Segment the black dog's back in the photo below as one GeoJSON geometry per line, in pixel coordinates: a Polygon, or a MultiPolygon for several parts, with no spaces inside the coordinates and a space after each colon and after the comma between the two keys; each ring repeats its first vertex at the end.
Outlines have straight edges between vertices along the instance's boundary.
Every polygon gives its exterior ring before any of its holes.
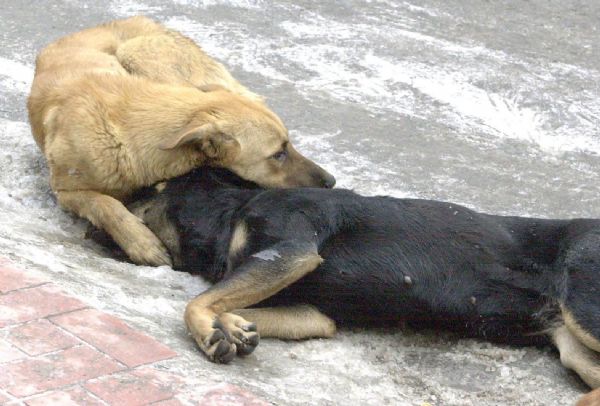
{"type": "MultiPolygon", "coordinates": [[[[363,197],[354,195],[345,196],[344,202],[337,204],[341,227],[323,240],[318,253],[326,260],[317,270],[268,300],[264,305],[278,305],[304,302],[313,304],[338,322],[368,324],[393,324],[402,321],[421,327],[441,327],[465,334],[513,344],[527,344],[545,342],[545,335],[531,335],[544,329],[549,319],[556,318],[559,312],[557,303],[563,284],[563,273],[553,265],[559,250],[561,232],[556,230],[567,226],[568,222],[528,219],[520,219],[517,229],[517,219],[480,214],[461,206],[442,202],[406,199],[401,200],[382,197],[363,197]],[[532,239],[534,233],[542,233],[538,244],[522,245],[522,239],[532,239]]],[[[319,200],[330,206],[330,192],[315,199],[321,192],[316,190],[309,198],[312,205],[319,200]]]]}
{"type": "Polygon", "coordinates": [[[559,312],[556,304],[560,273],[554,271],[552,264],[558,249],[558,235],[540,245],[523,245],[523,226],[533,230],[554,230],[564,223],[544,220],[505,218],[480,214],[461,206],[442,202],[382,197],[365,197],[343,190],[298,189],[236,192],[221,186],[207,192],[183,184],[166,189],[172,199],[168,213],[181,232],[184,270],[200,272],[214,281],[227,276],[228,251],[232,224],[244,221],[251,231],[246,247],[230,261],[232,270],[244,258],[266,248],[276,240],[315,238],[324,263],[315,271],[260,305],[311,303],[338,322],[387,324],[405,321],[420,325],[449,328],[470,335],[517,343],[537,342],[543,337],[527,335],[541,330],[546,318],[559,312]],[[220,208],[233,208],[217,216],[214,212],[220,208]]]}

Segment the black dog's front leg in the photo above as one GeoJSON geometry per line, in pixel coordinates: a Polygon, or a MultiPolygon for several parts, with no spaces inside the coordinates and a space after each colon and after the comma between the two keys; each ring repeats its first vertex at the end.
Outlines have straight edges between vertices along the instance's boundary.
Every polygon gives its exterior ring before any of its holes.
{"type": "Polygon", "coordinates": [[[258,335],[255,331],[256,327],[241,317],[227,312],[255,304],[269,297],[298,280],[318,267],[322,260],[314,243],[303,241],[283,241],[250,256],[226,279],[216,284],[190,302],[186,307],[185,320],[188,328],[199,346],[209,359],[215,362],[226,363],[232,360],[236,353],[243,355],[251,353],[258,343],[258,335]]]}

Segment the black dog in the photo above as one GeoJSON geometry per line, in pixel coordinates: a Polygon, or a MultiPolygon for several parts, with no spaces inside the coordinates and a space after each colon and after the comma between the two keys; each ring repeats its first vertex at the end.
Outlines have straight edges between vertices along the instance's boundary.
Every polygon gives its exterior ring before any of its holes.
{"type": "Polygon", "coordinates": [[[386,324],[403,322],[418,327],[444,328],[471,337],[518,345],[556,344],[565,367],[572,368],[592,387],[600,386],[600,370],[593,353],[600,350],[600,220],[550,220],[480,214],[459,205],[435,201],[361,196],[347,190],[302,189],[264,190],[222,169],[203,168],[169,182],[162,192],[155,191],[130,208],[159,236],[171,251],[178,269],[198,273],[216,285],[188,303],[184,320],[202,350],[215,362],[229,362],[237,354],[249,354],[259,342],[256,327],[261,335],[285,338],[330,337],[335,333],[335,323],[386,324]]]}

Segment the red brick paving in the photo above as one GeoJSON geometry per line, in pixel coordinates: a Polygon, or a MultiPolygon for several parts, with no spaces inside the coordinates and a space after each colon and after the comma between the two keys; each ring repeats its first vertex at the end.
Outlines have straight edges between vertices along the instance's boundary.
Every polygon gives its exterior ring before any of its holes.
{"type": "Polygon", "coordinates": [[[130,371],[120,374],[115,374],[111,376],[88,382],[85,386],[85,388],[100,398],[111,404],[121,404],[130,406],[143,405],[148,403],[169,400],[174,396],[177,389],[177,381],[169,382],[161,376],[161,372],[151,369],[143,369],[145,370],[130,371]]]}
{"type": "Polygon", "coordinates": [[[42,284],[47,282],[42,278],[30,272],[24,272],[7,265],[5,261],[0,261],[0,293],[4,293],[9,291],[42,284]]]}
{"type": "Polygon", "coordinates": [[[86,346],[80,346],[37,358],[26,359],[8,364],[3,368],[3,373],[0,377],[0,387],[5,388],[12,396],[24,397],[40,393],[47,390],[73,384],[80,381],[90,379],[124,369],[121,365],[97,350],[86,346]]]}
{"type": "Polygon", "coordinates": [[[69,348],[82,342],[68,334],[52,323],[45,319],[40,319],[11,328],[5,339],[29,355],[34,356],[69,348]]]}
{"type": "Polygon", "coordinates": [[[52,285],[43,285],[41,286],[11,291],[5,294],[0,295],[0,327],[4,327],[8,325],[15,324],[42,318],[50,315],[63,313],[69,311],[80,309],[86,305],[76,299],[65,295],[56,287],[52,285]]]}
{"type": "Polygon", "coordinates": [[[4,404],[10,400],[10,398],[8,398],[8,397],[1,393],[0,394],[0,404],[4,404]]]}
{"type": "Polygon", "coordinates": [[[201,405],[260,406],[269,404],[235,385],[207,385],[201,388],[187,386],[181,376],[170,372],[156,369],[152,363],[177,356],[172,350],[143,333],[133,329],[118,318],[88,307],[80,301],[63,293],[56,286],[37,274],[12,267],[7,260],[0,258],[0,404],[25,404],[31,406],[56,405],[139,405],[178,406],[186,404],[201,405]]]}
{"type": "Polygon", "coordinates": [[[29,399],[24,403],[29,406],[74,406],[78,405],[95,406],[103,406],[104,404],[99,400],[93,397],[90,393],[79,387],[76,387],[69,390],[63,390],[47,392],[43,395],[29,399]]]}
{"type": "MultiPolygon", "coordinates": [[[[157,402],[152,404],[152,406],[180,406],[185,405],[178,400],[179,399],[173,398],[171,399],[157,402]]],[[[234,405],[229,405],[232,406],[234,405]]]]}
{"type": "Polygon", "coordinates": [[[199,400],[198,404],[205,406],[220,406],[224,405],[237,406],[267,406],[270,404],[258,398],[250,392],[246,391],[241,388],[234,385],[226,384],[225,385],[221,385],[209,391],[199,400]]]}
{"type": "Polygon", "coordinates": [[[17,348],[7,341],[0,339],[0,363],[14,361],[26,357],[26,354],[22,352],[17,348]]]}
{"type": "Polygon", "coordinates": [[[132,367],[173,357],[177,354],[153,339],[133,329],[117,318],[94,309],[86,309],[50,318],[50,320],[66,330],[76,335],[129,367],[132,367]]]}

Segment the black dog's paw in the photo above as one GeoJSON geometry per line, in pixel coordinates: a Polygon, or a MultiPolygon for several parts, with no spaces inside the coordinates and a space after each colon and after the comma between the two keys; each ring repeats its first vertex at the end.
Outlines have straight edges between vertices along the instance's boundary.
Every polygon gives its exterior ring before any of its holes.
{"type": "Polygon", "coordinates": [[[259,343],[260,339],[259,335],[256,331],[256,326],[254,323],[250,323],[247,330],[243,328],[235,329],[231,334],[238,340],[239,344],[236,343],[237,349],[237,354],[241,356],[245,356],[251,354],[256,348],[259,343]]]}
{"type": "Polygon", "coordinates": [[[256,348],[259,343],[260,339],[257,329],[256,324],[249,322],[237,315],[230,313],[224,313],[219,316],[220,322],[229,336],[229,341],[236,345],[238,355],[243,356],[251,354],[256,348]]]}
{"type": "Polygon", "coordinates": [[[212,332],[204,339],[200,347],[209,359],[210,360],[216,363],[220,363],[225,364],[231,362],[235,356],[237,352],[236,344],[232,343],[230,335],[226,332],[220,322],[217,319],[213,325],[212,332]]]}

